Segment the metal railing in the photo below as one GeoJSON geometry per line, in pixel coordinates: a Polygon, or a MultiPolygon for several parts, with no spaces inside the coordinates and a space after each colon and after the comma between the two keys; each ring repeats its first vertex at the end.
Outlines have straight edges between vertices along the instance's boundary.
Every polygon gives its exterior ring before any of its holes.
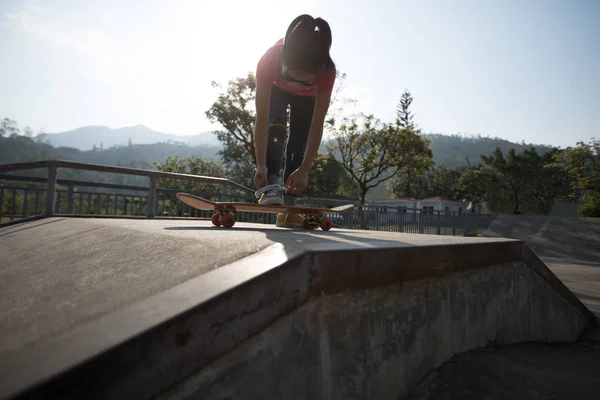
{"type": "MultiPolygon", "coordinates": [[[[61,161],[45,161],[28,163],[0,165],[0,226],[26,220],[57,215],[68,216],[118,217],[141,218],[210,218],[213,212],[198,210],[178,201],[174,195],[181,190],[158,187],[158,179],[181,180],[217,185],[222,190],[207,192],[189,192],[209,199],[219,201],[256,201],[253,190],[223,178],[208,177],[130,168],[61,161]],[[73,180],[58,179],[59,168],[84,170],[149,177],[148,186],[125,185],[73,180]],[[5,173],[42,168],[47,170],[46,177],[17,176],[5,173]]],[[[441,235],[469,235],[487,229],[495,215],[452,213],[440,211],[358,205],[349,213],[328,215],[335,225],[341,228],[441,235]]],[[[276,215],[268,213],[237,213],[236,221],[274,224],[276,215]]],[[[330,207],[341,204],[342,200],[301,198],[299,204],[330,207]]]]}

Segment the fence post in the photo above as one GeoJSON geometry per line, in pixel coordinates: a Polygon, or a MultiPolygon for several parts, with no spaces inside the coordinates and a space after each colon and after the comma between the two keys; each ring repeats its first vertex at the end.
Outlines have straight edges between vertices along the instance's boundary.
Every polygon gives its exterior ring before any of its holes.
{"type": "Polygon", "coordinates": [[[67,213],[69,214],[73,214],[74,191],[74,184],[70,183],[69,185],[68,183],[67,203],[67,213]]]}
{"type": "Polygon", "coordinates": [[[404,233],[404,221],[405,215],[402,214],[402,210],[400,206],[398,206],[396,211],[397,217],[396,223],[397,225],[398,232],[403,233],[404,233]]]}
{"type": "Polygon", "coordinates": [[[452,228],[453,236],[456,236],[456,212],[453,211],[452,214],[452,228]]]}
{"type": "Polygon", "coordinates": [[[56,162],[48,162],[48,172],[46,194],[46,198],[45,217],[51,217],[54,213],[54,207],[56,190],[57,172],[58,167],[56,162]]]}
{"type": "Polygon", "coordinates": [[[156,204],[157,187],[158,179],[155,177],[150,177],[150,185],[147,200],[147,217],[152,218],[155,216],[156,204]]]}
{"type": "Polygon", "coordinates": [[[441,220],[440,222],[441,216],[441,212],[439,209],[437,212],[437,235],[441,235],[441,220]]]}

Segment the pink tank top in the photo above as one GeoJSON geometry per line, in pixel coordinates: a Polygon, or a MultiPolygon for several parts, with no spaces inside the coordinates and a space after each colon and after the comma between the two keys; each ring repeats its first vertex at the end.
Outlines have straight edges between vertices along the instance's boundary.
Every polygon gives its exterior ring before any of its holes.
{"type": "Polygon", "coordinates": [[[304,87],[296,89],[287,85],[285,80],[281,77],[280,62],[281,53],[283,46],[283,39],[279,39],[272,47],[268,49],[258,62],[256,74],[256,79],[263,84],[275,85],[288,92],[298,95],[315,97],[317,92],[332,92],[335,81],[336,75],[336,70],[327,70],[320,74],[318,79],[313,86],[304,88],[304,87]]]}

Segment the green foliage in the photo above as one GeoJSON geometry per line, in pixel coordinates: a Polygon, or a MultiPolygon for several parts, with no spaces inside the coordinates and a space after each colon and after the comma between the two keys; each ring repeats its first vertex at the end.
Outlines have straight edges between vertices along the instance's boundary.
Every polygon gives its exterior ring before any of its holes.
{"type": "MultiPolygon", "coordinates": [[[[207,118],[213,122],[217,122],[223,127],[224,131],[216,132],[219,140],[223,144],[223,148],[219,153],[231,179],[248,187],[254,187],[254,175],[256,163],[254,141],[255,112],[253,108],[256,88],[256,80],[254,74],[250,73],[245,77],[240,77],[230,80],[225,93],[221,93],[206,113],[207,118]]],[[[221,87],[218,83],[212,82],[213,87],[221,87]]]]}
{"type": "MultiPolygon", "coordinates": [[[[154,164],[158,171],[202,176],[213,177],[225,177],[225,171],[222,165],[212,160],[205,160],[201,157],[193,156],[182,158],[177,156],[173,157],[168,157],[163,163],[155,162],[154,164]]],[[[159,179],[159,187],[170,189],[174,189],[186,192],[219,192],[221,188],[219,184],[200,183],[188,180],[159,179]]]]}
{"type": "Polygon", "coordinates": [[[509,188],[513,204],[513,213],[521,213],[520,207],[523,200],[523,194],[525,187],[529,179],[530,167],[528,153],[517,154],[514,149],[510,149],[506,158],[498,147],[490,156],[481,155],[481,159],[484,164],[492,169],[500,183],[505,185],[509,188]]]}
{"type": "Polygon", "coordinates": [[[596,218],[600,217],[600,195],[596,193],[586,193],[583,197],[584,203],[580,206],[578,210],[580,214],[585,217],[596,217],[596,218]]]}
{"type": "Polygon", "coordinates": [[[556,154],[560,153],[559,149],[554,149],[547,153],[541,156],[533,149],[526,153],[529,158],[529,170],[527,182],[525,190],[525,202],[526,210],[537,214],[548,215],[551,211],[556,199],[569,201],[571,193],[571,187],[570,189],[571,178],[565,170],[553,164],[556,154]]]}
{"type": "Polygon", "coordinates": [[[329,196],[338,194],[347,187],[350,179],[344,167],[330,154],[326,154],[318,153],[314,160],[313,165],[309,174],[309,183],[307,188],[303,194],[309,197],[314,197],[329,196]]]}
{"type": "Polygon", "coordinates": [[[456,196],[456,191],[459,179],[464,168],[452,170],[444,166],[439,166],[433,168],[427,175],[428,179],[429,193],[429,197],[439,196],[451,200],[460,200],[460,198],[456,196]]]}
{"type": "Polygon", "coordinates": [[[431,150],[425,140],[411,129],[403,128],[393,124],[382,123],[372,115],[359,114],[350,118],[344,118],[339,127],[332,127],[334,144],[329,146],[331,154],[338,153],[341,158],[341,162],[357,185],[360,196],[363,205],[368,191],[402,171],[412,171],[419,174],[431,167],[433,163],[431,150]],[[387,176],[381,176],[387,171],[387,176]]]}
{"type": "Polygon", "coordinates": [[[485,202],[492,211],[499,212],[506,212],[505,206],[510,200],[506,195],[508,192],[507,188],[500,180],[498,175],[494,170],[487,168],[480,164],[463,169],[456,183],[454,195],[456,199],[463,201],[470,202],[474,205],[479,205],[485,202]]]}
{"type": "Polygon", "coordinates": [[[409,91],[405,90],[405,91],[402,95],[400,100],[397,106],[397,115],[396,124],[403,128],[416,129],[416,126],[413,121],[413,116],[409,108],[412,103],[413,99],[409,91]]]}
{"type": "Polygon", "coordinates": [[[500,203],[499,199],[509,199],[512,204],[511,213],[530,213],[548,215],[556,199],[566,199],[569,194],[569,178],[563,169],[551,165],[559,149],[555,149],[540,156],[536,149],[532,147],[518,153],[513,149],[509,150],[506,158],[498,147],[490,156],[481,156],[482,161],[493,173],[492,181],[488,189],[492,196],[487,196],[488,201],[497,211],[507,211],[505,206],[500,203]]]}
{"type": "Polygon", "coordinates": [[[456,196],[456,189],[462,170],[451,170],[443,166],[431,168],[426,174],[418,175],[411,173],[405,174],[401,173],[392,179],[388,184],[395,198],[406,198],[423,199],[425,198],[439,196],[449,200],[459,200],[456,196]]]}
{"type": "Polygon", "coordinates": [[[16,136],[20,134],[20,130],[16,121],[12,120],[8,118],[4,118],[0,123],[0,137],[11,137],[16,136]]]}
{"type": "Polygon", "coordinates": [[[421,199],[429,197],[430,189],[426,175],[419,175],[409,172],[407,173],[400,173],[388,181],[387,185],[391,192],[393,198],[400,199],[404,198],[421,199]]]}
{"type": "Polygon", "coordinates": [[[349,108],[357,103],[357,99],[346,96],[345,92],[347,75],[337,70],[336,73],[336,80],[332,94],[325,124],[325,128],[328,129],[333,128],[336,124],[338,120],[341,120],[344,113],[348,113],[349,108]]]}
{"type": "Polygon", "coordinates": [[[600,216],[598,212],[600,195],[600,141],[593,138],[589,143],[578,142],[577,146],[572,148],[571,147],[559,152],[553,153],[553,162],[548,168],[558,169],[569,177],[570,185],[570,190],[569,197],[573,200],[581,198],[584,203],[580,209],[580,213],[585,216],[600,216]]]}
{"type": "Polygon", "coordinates": [[[433,167],[427,174],[419,175],[401,174],[394,178],[389,185],[395,198],[410,197],[418,199],[439,196],[452,200],[470,202],[474,205],[486,204],[490,211],[502,213],[509,212],[541,214],[548,216],[556,199],[567,199],[569,194],[569,176],[560,168],[550,165],[558,149],[551,150],[540,156],[534,147],[518,153],[512,148],[505,157],[500,149],[496,149],[491,155],[481,155],[483,163],[452,170],[444,166],[433,167]]]}
{"type": "Polygon", "coordinates": [[[576,194],[587,192],[600,193],[600,141],[593,139],[588,143],[580,142],[573,148],[568,148],[560,152],[556,152],[553,158],[554,162],[553,166],[560,167],[573,178],[572,187],[576,194]]]}

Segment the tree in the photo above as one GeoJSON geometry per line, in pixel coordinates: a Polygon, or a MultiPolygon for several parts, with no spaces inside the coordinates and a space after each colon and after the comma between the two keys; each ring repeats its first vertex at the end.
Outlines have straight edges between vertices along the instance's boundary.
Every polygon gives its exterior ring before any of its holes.
{"type": "Polygon", "coordinates": [[[419,176],[406,175],[400,174],[390,181],[390,186],[393,196],[397,198],[406,198],[423,199],[428,197],[439,196],[451,200],[459,200],[456,196],[456,192],[459,179],[464,168],[462,169],[451,170],[444,166],[432,167],[427,173],[419,176]]]}
{"type": "Polygon", "coordinates": [[[8,118],[4,118],[0,123],[0,137],[15,137],[19,135],[20,135],[20,130],[16,121],[12,120],[8,118]]]}
{"type": "Polygon", "coordinates": [[[310,197],[330,196],[339,193],[339,191],[349,179],[348,175],[342,164],[338,162],[332,154],[326,154],[318,153],[313,163],[309,176],[309,183],[307,188],[303,194],[310,197]]]}
{"type": "Polygon", "coordinates": [[[490,198],[490,194],[495,176],[494,172],[482,165],[474,165],[463,170],[456,183],[454,197],[462,201],[470,202],[473,206],[470,211],[475,212],[475,206],[482,204],[484,201],[489,202],[490,198]]]}
{"type": "MultiPolygon", "coordinates": [[[[195,156],[181,157],[176,156],[174,157],[168,157],[163,163],[155,162],[153,163],[158,171],[214,177],[225,177],[225,171],[223,166],[213,160],[206,160],[200,157],[195,156]]],[[[188,192],[220,192],[220,184],[200,183],[189,180],[159,179],[158,185],[163,188],[172,189],[188,192]]]]}
{"type": "Polygon", "coordinates": [[[413,99],[409,91],[405,90],[401,97],[396,110],[397,115],[396,124],[401,127],[405,128],[416,129],[416,126],[413,121],[413,116],[409,108],[412,103],[413,99]]]}
{"type": "Polygon", "coordinates": [[[346,83],[347,75],[338,70],[336,73],[336,80],[334,88],[331,95],[330,106],[328,110],[325,126],[326,129],[333,129],[338,121],[343,119],[343,114],[348,113],[349,108],[357,103],[357,99],[346,96],[344,90],[346,87],[346,83]]]}
{"type": "Polygon", "coordinates": [[[553,164],[556,155],[561,151],[555,149],[541,156],[534,150],[528,152],[530,163],[530,171],[525,191],[525,198],[529,209],[538,214],[549,215],[556,199],[567,200],[571,193],[571,178],[567,171],[553,164]]]}
{"type": "MultiPolygon", "coordinates": [[[[387,185],[395,198],[410,198],[421,199],[429,196],[430,191],[429,184],[427,177],[421,176],[415,170],[409,169],[405,169],[397,172],[399,173],[389,181],[387,185]]],[[[412,94],[406,89],[402,95],[400,100],[396,108],[396,126],[401,129],[405,129],[415,131],[419,135],[421,131],[417,131],[413,119],[413,115],[409,108],[413,101],[412,94]]]]}
{"type": "Polygon", "coordinates": [[[392,192],[392,196],[397,199],[407,198],[418,199],[423,199],[429,196],[430,191],[429,184],[427,177],[424,175],[404,174],[400,173],[388,182],[388,186],[392,192]]]}
{"type": "Polygon", "coordinates": [[[460,176],[464,168],[451,170],[444,166],[439,166],[431,169],[427,174],[427,178],[429,189],[429,196],[440,196],[446,199],[453,200],[459,200],[456,196],[456,190],[460,176]]]}
{"type": "Polygon", "coordinates": [[[360,114],[343,120],[339,127],[333,127],[334,143],[328,146],[331,154],[338,152],[341,158],[341,163],[356,183],[360,194],[361,205],[365,203],[367,192],[374,187],[397,175],[401,171],[411,171],[417,174],[421,174],[433,165],[432,153],[427,142],[414,131],[408,128],[402,128],[394,124],[383,124],[372,115],[360,114]],[[386,176],[382,176],[384,172],[388,172],[386,176]]]}
{"type": "MultiPolygon", "coordinates": [[[[506,184],[510,189],[513,206],[513,214],[521,213],[521,206],[523,199],[526,184],[529,180],[530,169],[529,156],[526,149],[522,154],[517,154],[514,149],[509,150],[506,159],[500,149],[496,148],[494,152],[489,156],[481,155],[482,162],[489,167],[496,173],[496,177],[500,180],[502,184],[506,184]]],[[[535,152],[535,148],[530,150],[535,152]]]]}
{"type": "MultiPolygon", "coordinates": [[[[229,81],[226,93],[222,93],[205,114],[211,122],[218,122],[225,130],[216,132],[219,141],[223,144],[223,148],[219,153],[231,179],[236,182],[249,187],[254,187],[254,175],[256,163],[254,141],[255,112],[253,108],[256,88],[256,80],[254,74],[250,73],[245,77],[239,77],[229,81]]],[[[217,83],[212,81],[213,87],[222,87],[217,83]]]]}
{"type": "Polygon", "coordinates": [[[502,212],[506,209],[501,203],[508,201],[513,204],[511,208],[513,213],[531,213],[548,215],[553,207],[554,201],[558,198],[566,198],[569,193],[569,176],[558,168],[549,166],[552,162],[556,149],[545,153],[541,156],[533,146],[525,149],[518,153],[513,149],[509,150],[507,156],[503,155],[502,151],[498,148],[489,156],[480,156],[483,162],[492,172],[492,183],[488,188],[488,195],[486,201],[497,211],[502,212]]]}
{"type": "Polygon", "coordinates": [[[571,188],[570,198],[573,200],[582,199],[583,203],[579,210],[580,214],[584,216],[595,217],[600,217],[600,141],[592,138],[590,142],[578,142],[576,147],[570,147],[562,151],[556,152],[553,156],[554,162],[549,165],[548,168],[559,168],[571,177],[571,188]]]}

